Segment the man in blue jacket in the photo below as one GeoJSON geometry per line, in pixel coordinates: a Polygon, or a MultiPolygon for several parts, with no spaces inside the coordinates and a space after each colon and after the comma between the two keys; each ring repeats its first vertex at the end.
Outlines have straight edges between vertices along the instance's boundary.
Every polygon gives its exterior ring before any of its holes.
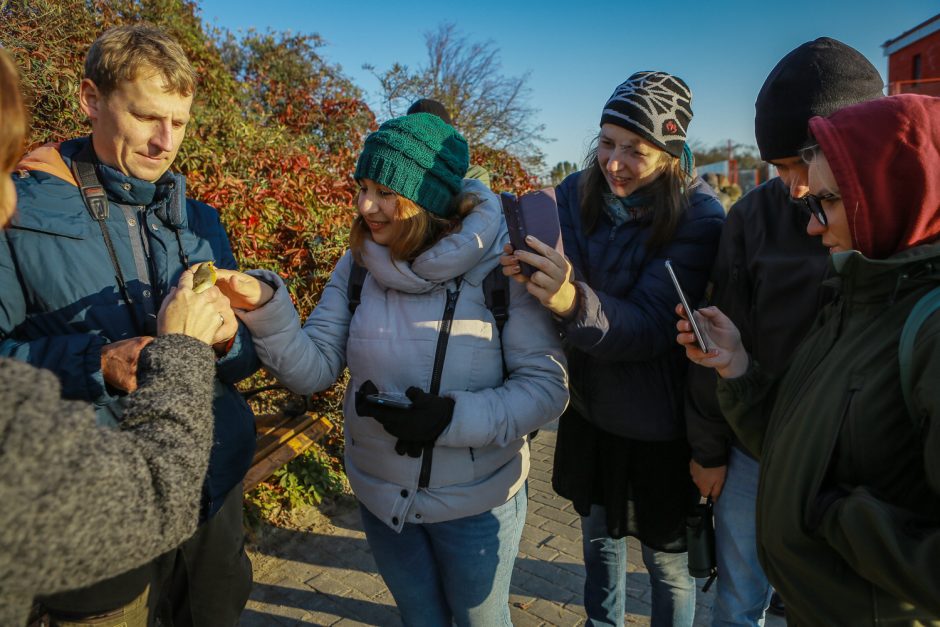
{"type": "MultiPolygon", "coordinates": [[[[101,36],[89,50],[79,96],[81,107],[91,123],[93,135],[43,147],[24,158],[15,182],[20,203],[9,230],[0,237],[0,353],[52,371],[60,377],[64,397],[94,403],[100,423],[115,425],[122,420],[127,393],[136,388],[137,357],[156,333],[155,320],[162,301],[187,266],[211,260],[219,267],[237,268],[227,237],[214,208],[185,197],[185,178],[170,171],[190,118],[196,75],[177,42],[153,27],[138,25],[114,28],[101,36]]],[[[53,624],[144,627],[159,610],[165,625],[234,625],[246,601],[251,584],[251,566],[243,547],[241,482],[254,454],[254,416],[233,386],[259,367],[250,337],[229,311],[220,317],[215,346],[217,357],[214,402],[214,444],[203,489],[202,523],[194,536],[154,562],[89,588],[41,599],[53,618],[53,624]]]]}

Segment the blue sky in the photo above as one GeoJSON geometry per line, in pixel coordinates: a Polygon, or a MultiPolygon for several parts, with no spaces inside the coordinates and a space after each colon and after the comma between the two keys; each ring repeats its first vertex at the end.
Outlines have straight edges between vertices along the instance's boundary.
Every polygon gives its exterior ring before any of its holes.
{"type": "Polygon", "coordinates": [[[471,41],[493,40],[500,51],[504,74],[517,76],[530,71],[531,102],[553,141],[544,145],[548,166],[563,160],[580,162],[597,128],[601,108],[613,89],[634,71],[651,69],[668,71],[682,77],[692,88],[694,117],[689,130],[690,139],[711,145],[729,140],[753,145],[753,102],[765,77],[782,56],[799,44],[820,36],[832,36],[862,51],[887,80],[887,62],[880,45],[940,12],[939,0],[858,0],[854,1],[796,0],[773,2],[691,2],[684,0],[610,3],[548,0],[539,3],[487,0],[430,3],[366,0],[199,0],[203,18],[208,24],[233,30],[248,29],[318,33],[328,44],[321,52],[329,62],[338,64],[366,93],[370,104],[377,103],[378,81],[360,67],[368,62],[381,71],[397,62],[416,67],[426,60],[423,34],[445,21],[454,22],[471,41]]]}

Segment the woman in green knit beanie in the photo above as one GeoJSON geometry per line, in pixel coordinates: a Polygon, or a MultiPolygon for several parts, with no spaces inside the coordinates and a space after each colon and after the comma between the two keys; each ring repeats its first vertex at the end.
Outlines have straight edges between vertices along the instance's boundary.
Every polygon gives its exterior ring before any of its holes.
{"type": "Polygon", "coordinates": [[[564,354],[548,313],[519,283],[507,282],[509,316],[500,334],[487,300],[487,277],[499,276],[498,260],[508,235],[499,200],[481,181],[463,179],[469,164],[467,143],[459,133],[433,114],[417,113],[387,121],[367,138],[354,173],[360,188],[348,252],[337,264],[316,308],[302,327],[279,275],[257,270],[247,275],[219,270],[218,283],[250,330],[263,365],[294,392],[307,394],[329,388],[348,364],[350,378],[344,403],[347,476],[360,504],[363,527],[379,571],[388,586],[407,625],[509,625],[509,583],[526,515],[527,434],[559,416],[567,401],[564,354]]]}

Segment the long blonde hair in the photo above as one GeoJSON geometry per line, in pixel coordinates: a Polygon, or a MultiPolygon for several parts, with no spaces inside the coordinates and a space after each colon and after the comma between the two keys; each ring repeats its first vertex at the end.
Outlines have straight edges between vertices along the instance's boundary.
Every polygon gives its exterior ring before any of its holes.
{"type": "Polygon", "coordinates": [[[7,176],[15,167],[22,155],[28,130],[28,118],[24,105],[20,88],[19,75],[10,55],[4,50],[0,48],[0,175],[7,176]]]}

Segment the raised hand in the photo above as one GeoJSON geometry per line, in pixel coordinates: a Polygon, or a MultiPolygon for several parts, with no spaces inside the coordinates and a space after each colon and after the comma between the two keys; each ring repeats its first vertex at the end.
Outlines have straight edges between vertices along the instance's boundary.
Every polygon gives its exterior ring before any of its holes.
{"type": "Polygon", "coordinates": [[[159,335],[175,333],[188,335],[211,345],[226,341],[237,332],[237,321],[227,300],[216,287],[211,287],[198,294],[192,290],[194,269],[192,268],[182,274],[176,288],[173,288],[163,303],[158,314],[157,325],[159,335]]]}
{"type": "Polygon", "coordinates": [[[678,332],[676,341],[685,348],[687,357],[692,361],[702,366],[715,369],[722,378],[735,378],[741,376],[746,372],[749,362],[749,357],[741,341],[740,332],[730,319],[716,307],[707,307],[695,311],[696,323],[709,340],[712,350],[705,353],[699,348],[686,313],[682,305],[678,304],[675,309],[680,318],[676,325],[678,332]]]}
{"type": "MultiPolygon", "coordinates": [[[[577,308],[577,291],[573,282],[573,267],[569,261],[552,247],[531,236],[526,236],[526,242],[536,253],[516,249],[513,254],[519,262],[527,263],[537,270],[529,278],[526,285],[527,291],[540,301],[542,305],[560,317],[570,317],[577,308]]],[[[505,271],[509,266],[504,265],[504,274],[509,274],[505,271]]],[[[516,269],[515,274],[522,271],[516,269]]]]}
{"type": "Polygon", "coordinates": [[[266,304],[274,295],[274,289],[268,284],[242,272],[217,268],[216,286],[228,299],[232,308],[250,311],[266,304]]]}

